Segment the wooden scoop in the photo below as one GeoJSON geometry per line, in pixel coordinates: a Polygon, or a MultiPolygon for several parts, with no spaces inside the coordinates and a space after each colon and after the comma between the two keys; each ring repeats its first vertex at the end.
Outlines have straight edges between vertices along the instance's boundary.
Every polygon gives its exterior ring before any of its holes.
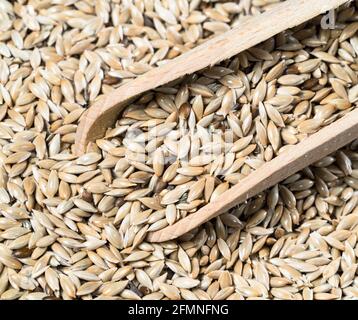
{"type": "Polygon", "coordinates": [[[253,172],[237,184],[222,194],[214,201],[209,203],[197,211],[174,224],[163,229],[149,234],[147,240],[153,242],[161,242],[174,239],[184,234],[245,201],[251,197],[276,184],[302,169],[335,151],[354,140],[358,138],[358,108],[338,120],[309,137],[298,144],[290,148],[253,172]]]}
{"type": "MultiPolygon", "coordinates": [[[[269,11],[257,16],[248,18],[237,27],[219,36],[214,38],[159,67],[155,68],[143,75],[127,83],[105,96],[93,105],[81,119],[76,135],[75,151],[79,154],[85,152],[87,143],[103,136],[107,128],[114,124],[119,114],[126,106],[143,93],[186,75],[197,71],[231,57],[268,39],[276,34],[305,22],[320,14],[337,7],[349,0],[287,0],[269,11]]],[[[346,116],[303,141],[264,165],[244,179],[237,185],[228,190],[215,200],[173,225],[148,235],[147,240],[154,242],[160,242],[170,240],[178,237],[235,206],[262,191],[281,181],[296,172],[343,146],[358,137],[358,109],[351,112],[346,116]]]]}
{"type": "Polygon", "coordinates": [[[103,137],[106,129],[114,124],[120,112],[139,95],[174,80],[220,62],[256,45],[283,31],[296,26],[309,20],[324,12],[338,7],[349,0],[288,0],[279,4],[272,9],[262,14],[248,18],[235,28],[206,42],[161,66],[153,69],[141,76],[125,84],[102,98],[91,107],[82,118],[76,132],[75,150],[79,155],[85,152],[88,142],[103,137]]]}

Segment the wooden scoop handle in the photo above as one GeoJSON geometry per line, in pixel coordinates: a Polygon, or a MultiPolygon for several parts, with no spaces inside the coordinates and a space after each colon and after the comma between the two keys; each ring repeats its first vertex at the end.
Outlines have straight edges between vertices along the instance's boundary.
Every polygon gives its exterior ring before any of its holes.
{"type": "Polygon", "coordinates": [[[148,234],[147,239],[152,242],[161,242],[174,239],[201,225],[207,221],[221,214],[283,180],[302,169],[326,156],[354,140],[358,138],[358,108],[346,115],[342,118],[322,129],[296,145],[291,147],[247,176],[240,182],[222,194],[214,201],[209,203],[194,213],[188,216],[176,223],[161,230],[148,234]]]}
{"type": "Polygon", "coordinates": [[[159,67],[153,69],[141,76],[127,83],[103,97],[97,102],[83,115],[76,132],[75,150],[78,155],[86,151],[87,143],[103,136],[106,129],[114,124],[121,110],[141,94],[145,92],[177,79],[187,74],[191,74],[206,67],[214,65],[260,43],[281,32],[305,22],[324,12],[338,7],[349,0],[288,0],[277,5],[272,9],[259,15],[245,19],[239,26],[221,35],[214,38],[159,67]]]}

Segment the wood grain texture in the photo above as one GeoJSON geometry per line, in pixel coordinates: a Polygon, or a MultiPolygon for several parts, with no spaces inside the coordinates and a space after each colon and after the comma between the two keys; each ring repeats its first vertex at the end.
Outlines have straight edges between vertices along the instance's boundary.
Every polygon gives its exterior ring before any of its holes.
{"type": "Polygon", "coordinates": [[[206,205],[194,213],[174,224],[163,229],[148,235],[147,240],[153,242],[161,242],[174,239],[201,225],[207,221],[227,211],[237,205],[256,195],[266,189],[280,182],[293,174],[344,146],[358,137],[358,109],[355,109],[340,119],[304,140],[265,164],[245,178],[238,184],[234,186],[222,194],[214,201],[206,205]]]}
{"type": "Polygon", "coordinates": [[[288,0],[279,4],[273,9],[259,15],[248,18],[235,28],[206,42],[161,66],[153,69],[106,95],[97,102],[85,113],[80,122],[76,134],[75,149],[77,154],[83,154],[89,141],[92,141],[103,136],[106,129],[114,124],[121,110],[141,94],[147,91],[158,87],[185,75],[190,74],[229,58],[268,39],[273,36],[285,30],[296,26],[344,3],[349,0],[288,0]]]}

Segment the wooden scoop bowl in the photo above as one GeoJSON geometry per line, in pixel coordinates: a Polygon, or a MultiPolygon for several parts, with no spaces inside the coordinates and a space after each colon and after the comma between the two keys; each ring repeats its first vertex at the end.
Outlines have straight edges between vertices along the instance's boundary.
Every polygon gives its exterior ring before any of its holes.
{"type": "MultiPolygon", "coordinates": [[[[159,67],[155,68],[143,75],[125,84],[102,98],[91,107],[87,111],[81,119],[76,134],[75,149],[78,155],[84,153],[89,142],[102,137],[107,129],[113,125],[121,111],[138,97],[145,92],[202,69],[216,64],[258,44],[283,31],[305,22],[327,11],[336,8],[349,0],[287,0],[274,8],[262,14],[248,18],[237,27],[208,41],[201,45],[159,67]]],[[[354,110],[344,117],[298,144],[252,173],[237,185],[231,188],[215,200],[173,225],[148,235],[148,240],[154,242],[166,241],[178,237],[273,185],[341,147],[358,137],[358,110],[354,110]]]]}

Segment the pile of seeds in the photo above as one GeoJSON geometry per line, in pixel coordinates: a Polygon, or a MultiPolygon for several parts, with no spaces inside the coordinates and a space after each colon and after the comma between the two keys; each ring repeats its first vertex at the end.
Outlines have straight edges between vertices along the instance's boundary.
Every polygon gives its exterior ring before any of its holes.
{"type": "Polygon", "coordinates": [[[357,4],[342,7],[338,13],[336,30],[321,30],[319,17],[304,25],[285,32],[217,66],[186,77],[145,95],[124,110],[114,129],[108,129],[105,137],[90,144],[85,155],[77,158],[73,153],[74,135],[78,120],[89,103],[127,80],[189,49],[215,34],[236,25],[246,14],[255,14],[270,7],[278,1],[136,1],[15,1],[0,1],[0,299],[327,299],[352,299],[358,297],[357,267],[358,185],[358,145],[357,141],[287,179],[276,186],[175,241],[155,245],[145,241],[146,232],[160,229],[179,220],[215,198],[265,162],[353,109],[358,98],[358,23],[357,4]]]}

